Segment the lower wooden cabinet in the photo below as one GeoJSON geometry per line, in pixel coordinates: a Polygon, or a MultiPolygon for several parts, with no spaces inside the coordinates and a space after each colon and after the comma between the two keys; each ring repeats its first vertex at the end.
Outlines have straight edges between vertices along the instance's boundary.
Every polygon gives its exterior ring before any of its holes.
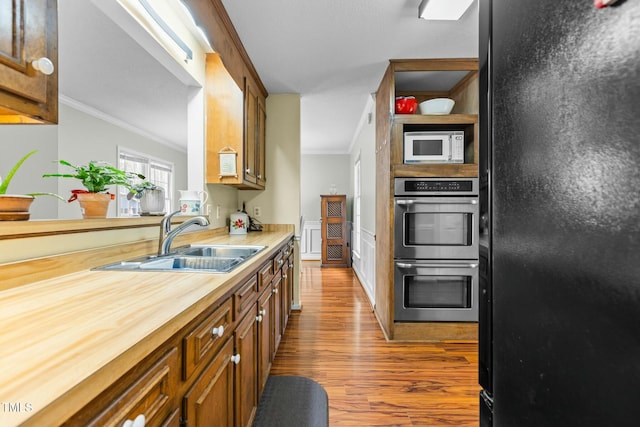
{"type": "Polygon", "coordinates": [[[258,340],[257,329],[257,317],[255,311],[251,311],[245,315],[236,329],[235,336],[235,357],[237,362],[234,367],[235,426],[250,427],[252,423],[257,409],[258,401],[258,389],[257,372],[258,368],[257,351],[258,340]]]}
{"type": "Polygon", "coordinates": [[[202,313],[187,326],[158,348],[142,362],[134,367],[63,425],[70,426],[121,426],[128,420],[133,420],[140,414],[145,416],[147,426],[178,427],[202,427],[227,426],[250,427],[256,414],[257,406],[283,333],[290,302],[292,280],[288,278],[292,271],[291,257],[292,241],[270,259],[248,276],[243,278],[227,297],[202,313]]]}
{"type": "Polygon", "coordinates": [[[147,426],[169,425],[177,408],[176,393],[179,378],[178,357],[178,351],[175,347],[156,358],[152,357],[139,366],[134,368],[119,381],[95,399],[84,409],[62,425],[69,426],[121,426],[128,420],[132,421],[140,415],[144,415],[147,426]]]}
{"type": "Polygon", "coordinates": [[[271,366],[272,356],[272,332],[271,328],[272,322],[272,311],[271,307],[273,294],[271,290],[271,286],[268,286],[260,296],[258,302],[258,316],[259,320],[258,327],[258,388],[259,394],[261,394],[267,380],[271,366]]]}
{"type": "Polygon", "coordinates": [[[282,319],[281,315],[282,311],[282,273],[279,271],[277,275],[274,277],[272,287],[272,302],[271,306],[272,314],[272,324],[270,328],[273,338],[272,337],[271,359],[274,359],[282,337],[282,319]]]}
{"type": "Polygon", "coordinates": [[[234,397],[233,393],[234,387],[234,368],[232,360],[234,345],[233,339],[229,339],[183,397],[183,422],[185,426],[190,427],[200,426],[201,427],[230,426],[234,425],[234,397]]]}

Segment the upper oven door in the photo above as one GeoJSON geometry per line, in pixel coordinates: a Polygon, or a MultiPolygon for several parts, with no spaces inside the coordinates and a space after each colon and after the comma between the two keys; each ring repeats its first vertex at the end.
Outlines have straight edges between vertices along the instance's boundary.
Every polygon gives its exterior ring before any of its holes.
{"type": "Polygon", "coordinates": [[[396,197],[394,213],[395,221],[394,258],[417,259],[478,259],[479,253],[477,232],[479,224],[479,209],[477,197],[396,197]]]}

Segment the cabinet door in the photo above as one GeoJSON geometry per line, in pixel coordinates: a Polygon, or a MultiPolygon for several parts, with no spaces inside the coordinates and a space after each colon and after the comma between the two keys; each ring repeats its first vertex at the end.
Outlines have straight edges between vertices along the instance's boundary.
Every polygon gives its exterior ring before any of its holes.
{"type": "Polygon", "coordinates": [[[242,175],[240,168],[242,167],[244,98],[242,90],[226,69],[219,54],[212,53],[206,55],[206,81],[205,88],[206,110],[206,183],[212,183],[236,185],[242,183],[242,175]],[[233,153],[233,150],[237,153],[235,157],[235,164],[231,164],[233,171],[226,170],[231,165],[220,165],[220,152],[233,153]]]}
{"type": "Polygon", "coordinates": [[[244,177],[245,181],[255,184],[257,182],[256,175],[256,157],[257,147],[256,143],[257,137],[257,119],[258,99],[254,89],[249,79],[245,79],[245,124],[244,147],[244,177]]]}
{"type": "Polygon", "coordinates": [[[293,302],[293,290],[294,268],[294,261],[293,246],[289,245],[289,256],[285,262],[282,287],[282,333],[284,334],[291,311],[291,307],[293,302]]]}
{"type": "Polygon", "coordinates": [[[266,111],[263,99],[258,97],[257,136],[257,142],[256,140],[257,147],[256,174],[257,184],[262,187],[265,187],[266,183],[266,111]]]}
{"type": "Polygon", "coordinates": [[[281,308],[282,306],[282,294],[281,290],[282,278],[282,274],[280,269],[273,280],[272,291],[272,301],[270,306],[272,311],[271,319],[272,325],[271,323],[272,338],[271,340],[273,344],[271,350],[272,351],[271,360],[274,361],[282,336],[282,320],[281,316],[282,312],[281,308]]]}
{"type": "Polygon", "coordinates": [[[346,195],[331,195],[329,196],[321,196],[321,211],[322,255],[322,266],[327,267],[331,266],[338,267],[348,267],[348,254],[346,230],[346,195]]]}
{"type": "Polygon", "coordinates": [[[248,427],[252,424],[257,408],[258,401],[257,380],[257,319],[254,307],[254,311],[248,312],[236,329],[235,338],[235,355],[240,357],[234,368],[235,372],[234,378],[235,388],[235,426],[248,427]]]}
{"type": "Polygon", "coordinates": [[[219,352],[184,396],[183,401],[183,421],[185,426],[213,427],[234,426],[233,365],[231,358],[233,351],[233,339],[228,339],[219,352]]]}
{"type": "Polygon", "coordinates": [[[23,1],[14,1],[2,0],[0,4],[0,123],[41,122],[57,123],[58,102],[57,97],[57,0],[23,1]],[[48,75],[35,69],[31,62],[44,58],[52,63],[53,70],[48,75]]]}
{"type": "Polygon", "coordinates": [[[259,316],[260,320],[258,324],[258,389],[259,395],[261,395],[270,371],[272,360],[272,339],[273,335],[271,329],[272,322],[271,318],[272,314],[271,306],[272,302],[272,295],[271,286],[268,286],[260,297],[258,303],[259,316]]]}

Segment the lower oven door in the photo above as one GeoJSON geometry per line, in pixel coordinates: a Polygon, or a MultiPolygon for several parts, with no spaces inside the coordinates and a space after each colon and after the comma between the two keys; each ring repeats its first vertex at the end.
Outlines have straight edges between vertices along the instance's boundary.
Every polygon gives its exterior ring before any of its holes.
{"type": "Polygon", "coordinates": [[[394,264],[394,321],[469,321],[474,322],[478,320],[479,291],[478,286],[478,261],[458,261],[396,260],[394,264]]]}
{"type": "Polygon", "coordinates": [[[478,238],[479,214],[478,197],[473,197],[396,197],[394,212],[394,257],[405,259],[461,259],[478,260],[478,238]]]}

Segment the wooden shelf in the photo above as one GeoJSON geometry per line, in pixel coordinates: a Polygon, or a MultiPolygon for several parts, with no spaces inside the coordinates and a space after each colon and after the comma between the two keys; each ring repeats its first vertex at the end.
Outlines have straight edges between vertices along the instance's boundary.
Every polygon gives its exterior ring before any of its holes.
{"type": "Polygon", "coordinates": [[[432,124],[436,125],[449,124],[474,124],[478,122],[478,118],[476,114],[454,114],[442,115],[400,114],[396,114],[394,117],[394,123],[409,124],[432,124]]]}
{"type": "Polygon", "coordinates": [[[478,177],[478,163],[473,163],[471,164],[468,163],[464,164],[444,164],[430,165],[432,164],[408,165],[404,164],[392,165],[392,177],[451,177],[455,178],[462,177],[478,177]]]}

